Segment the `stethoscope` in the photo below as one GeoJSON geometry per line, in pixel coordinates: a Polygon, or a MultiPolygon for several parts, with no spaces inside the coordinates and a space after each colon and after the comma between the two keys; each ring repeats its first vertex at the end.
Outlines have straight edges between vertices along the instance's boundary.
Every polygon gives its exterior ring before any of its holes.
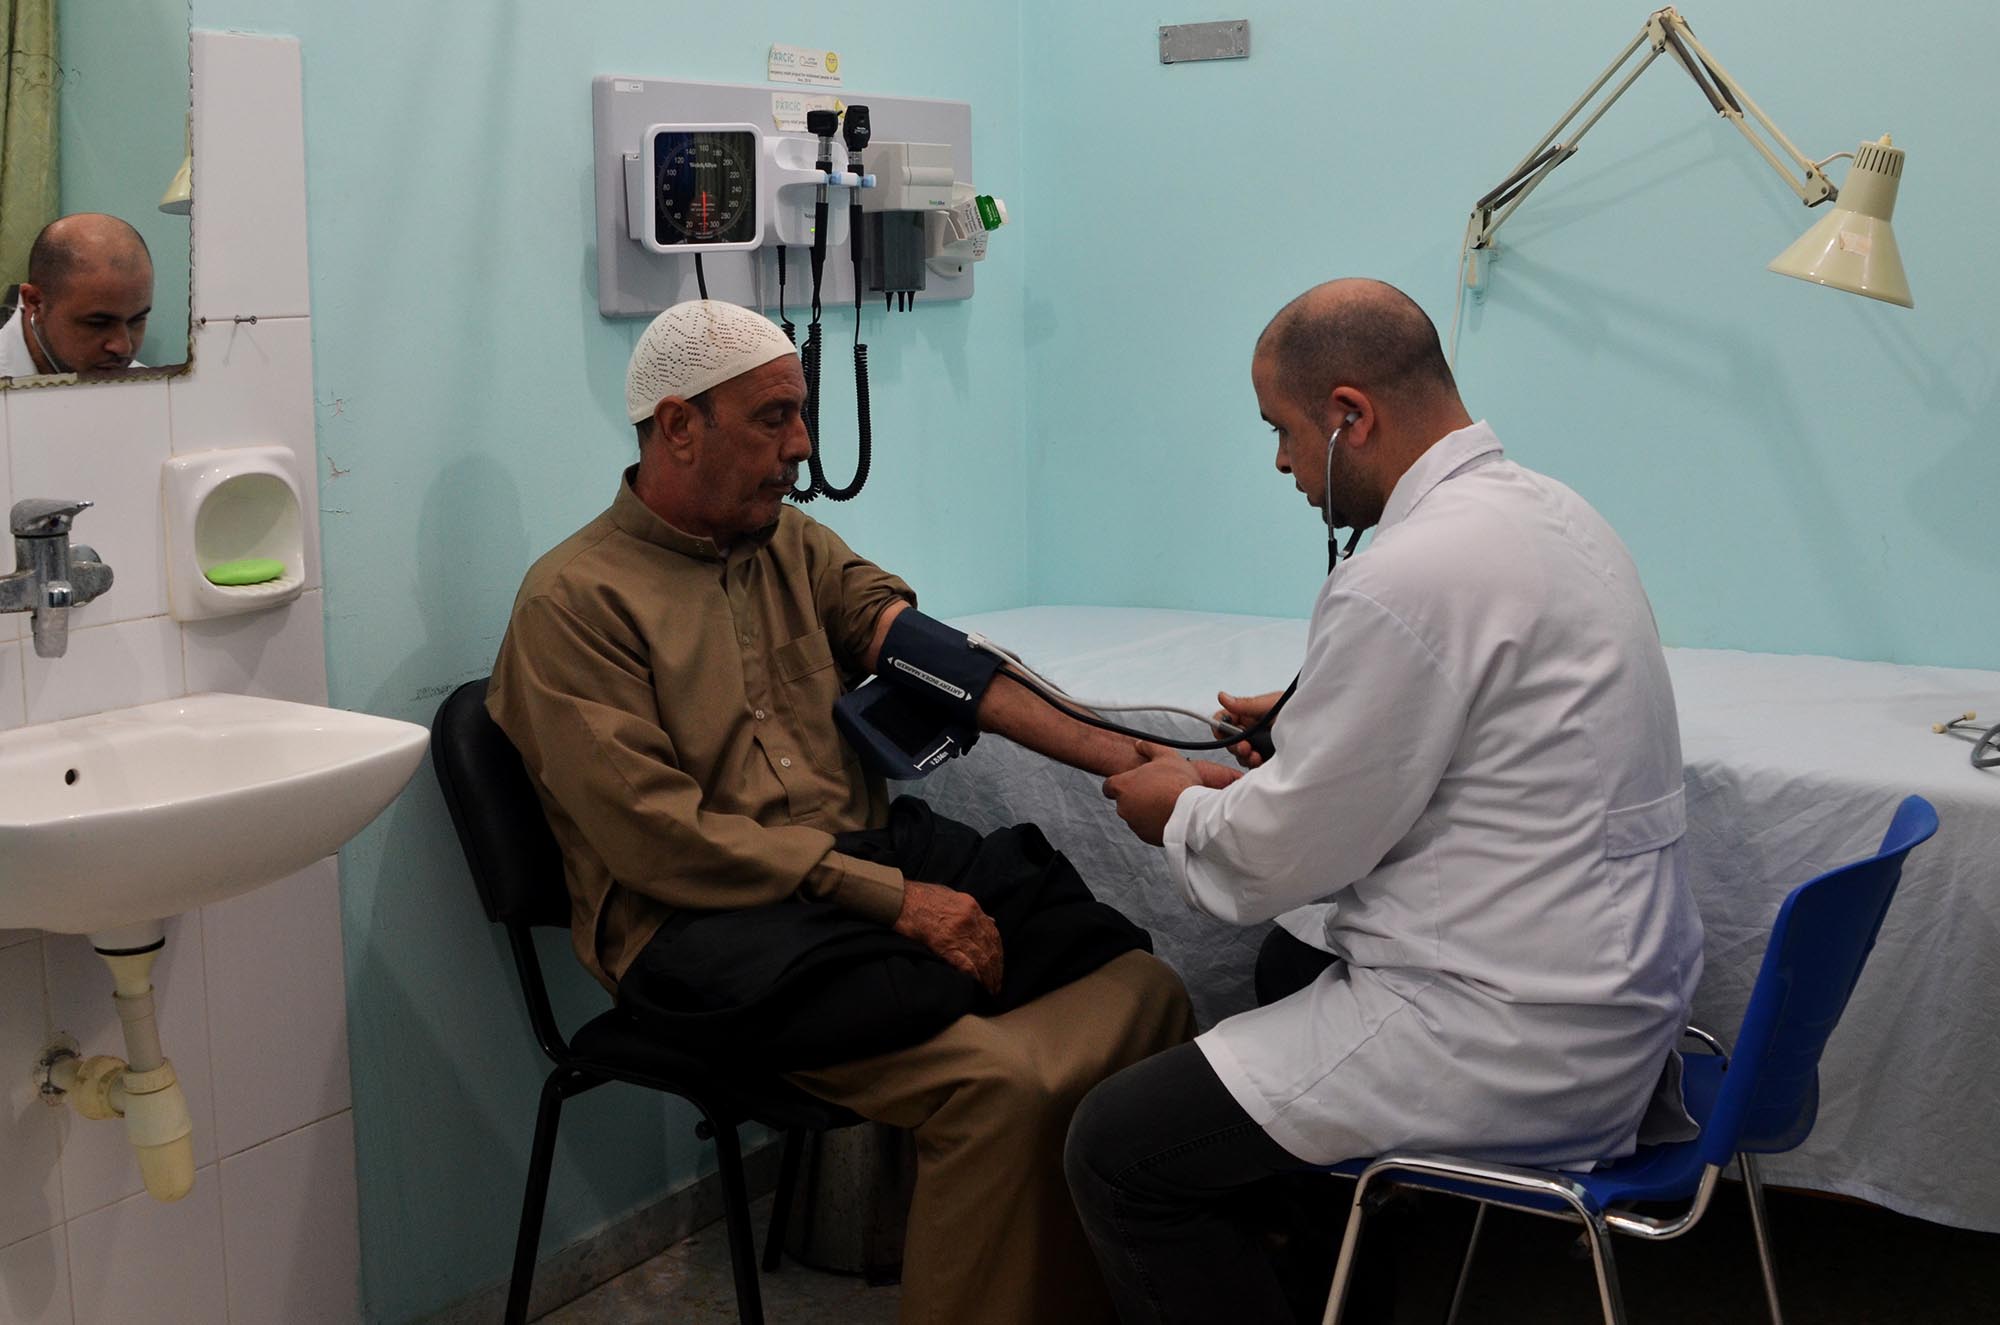
{"type": "Polygon", "coordinates": [[[1322,512],[1327,531],[1328,559],[1328,571],[1329,575],[1345,557],[1351,554],[1360,532],[1356,530],[1351,533],[1345,549],[1337,551],[1331,501],[1331,464],[1336,445],[1346,428],[1359,420],[1359,412],[1349,411],[1329,437],[1326,445],[1323,475],[1322,512]]]}
{"type": "MultiPolygon", "coordinates": [[[[1275,748],[1270,734],[1277,717],[1296,692],[1302,674],[1296,675],[1269,711],[1249,727],[1240,729],[1170,705],[1101,703],[1075,698],[1032,670],[1019,656],[975,633],[968,640],[972,647],[1000,658],[1004,672],[1050,706],[1074,720],[1099,729],[1181,751],[1204,751],[1224,749],[1246,741],[1265,759],[1271,758],[1275,748]],[[1189,740],[1140,731],[1103,717],[1101,713],[1143,711],[1183,713],[1229,732],[1219,739],[1189,740]]],[[[1344,546],[1337,545],[1330,492],[1331,462],[1336,444],[1346,428],[1360,419],[1358,412],[1349,412],[1329,437],[1326,448],[1322,507],[1328,535],[1328,574],[1352,554],[1363,530],[1353,528],[1344,546]]]]}
{"type": "Polygon", "coordinates": [[[46,341],[41,330],[39,316],[31,317],[28,310],[24,308],[20,313],[26,327],[33,335],[42,355],[49,362],[53,373],[69,373],[75,371],[56,355],[46,341]]]}

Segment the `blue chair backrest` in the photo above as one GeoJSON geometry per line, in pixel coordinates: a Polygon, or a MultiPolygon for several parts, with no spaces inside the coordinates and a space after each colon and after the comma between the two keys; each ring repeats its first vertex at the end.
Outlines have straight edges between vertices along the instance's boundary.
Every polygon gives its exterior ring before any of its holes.
{"type": "Polygon", "coordinates": [[[1726,1165],[1736,1151],[1771,1153],[1792,1149],[1805,1139],[1814,1124],[1818,1101],[1817,1067],[1823,1048],[1845,1008],[1895,892],[1907,853],[1937,832],[1938,818],[1931,803],[1914,794],[1901,803],[1875,856],[1830,871],[1794,889],[1780,908],[1714,1109],[1699,1143],[1703,1162],[1726,1165]]]}

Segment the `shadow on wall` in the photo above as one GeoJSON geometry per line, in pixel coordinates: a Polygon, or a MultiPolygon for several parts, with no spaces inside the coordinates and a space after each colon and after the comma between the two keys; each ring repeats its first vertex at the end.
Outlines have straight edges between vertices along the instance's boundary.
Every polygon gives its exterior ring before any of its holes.
{"type": "MultiPolygon", "coordinates": [[[[598,250],[593,227],[584,226],[585,242],[581,245],[574,324],[583,352],[585,391],[595,407],[592,417],[601,417],[605,425],[601,435],[634,438],[624,407],[624,387],[631,352],[646,321],[639,319],[608,320],[599,312],[597,272],[598,250]],[[618,329],[622,334],[604,335],[607,325],[618,329]]],[[[595,216],[595,166],[587,161],[576,171],[575,180],[580,216],[595,216]]],[[[599,429],[590,428],[592,437],[600,435],[599,429]]],[[[632,455],[624,464],[636,458],[636,444],[632,455]]],[[[608,480],[603,490],[613,491],[608,480]]]]}
{"type": "MultiPolygon", "coordinates": [[[[1911,515],[1960,556],[1967,570],[1982,573],[1991,569],[1994,544],[1993,517],[1994,491],[1965,481],[1965,476],[1989,468],[1996,437],[2000,437],[2000,373],[1990,361],[1972,367],[1985,376],[1983,401],[1962,407],[1971,417],[1970,425],[1951,441],[1938,462],[1909,480],[1904,504],[1911,515]]],[[[1963,605],[1964,611],[1986,613],[1991,605],[1972,601],[1963,605]]],[[[1988,661],[1972,665],[2000,666],[2000,648],[1988,661]]],[[[1898,445],[1897,439],[1887,439],[1885,445],[1898,445]]]]}
{"type": "MultiPolygon", "coordinates": [[[[51,1308],[59,1286],[68,1302],[68,1265],[59,1248],[63,1230],[59,1227],[35,1239],[9,1247],[6,1259],[6,1273],[0,1276],[0,1319],[11,1321],[36,1321],[55,1318],[51,1308]],[[37,1240],[43,1245],[39,1254],[29,1250],[37,1240]]],[[[34,1102],[27,1107],[41,1108],[40,1102],[34,1102]]]]}
{"type": "MultiPolygon", "coordinates": [[[[1827,518],[1842,506],[1809,424],[1813,413],[1784,389],[1792,382],[1779,355],[1754,327],[1682,314],[1664,302],[1632,300],[1557,267],[1534,261],[1517,251],[1510,253],[1486,299],[1545,327],[1550,345],[1590,345],[1596,354],[1626,362],[1635,380],[1652,380],[1669,396],[1632,406],[1661,420],[1684,419],[1688,443],[1674,465],[1701,463],[1713,476],[1717,493],[1734,486],[1729,476],[1757,463],[1767,470],[1771,490],[1787,493],[1794,518],[1791,523],[1815,560],[1832,568],[1851,563],[1859,540],[1871,532],[1827,518]],[[1763,451],[1695,454],[1715,440],[1704,435],[1699,401],[1734,401],[1763,451]]],[[[1844,635],[1864,648],[1888,649],[1894,642],[1880,638],[1884,604],[1870,601],[1861,582],[1849,580],[1825,593],[1819,608],[1842,619],[1844,635]]],[[[1764,533],[1720,500],[1710,508],[1685,511],[1687,537],[1716,543],[1749,564],[1764,533]]],[[[1706,638],[1677,638],[1670,643],[1708,645],[1706,638]]]]}
{"type": "MultiPolygon", "coordinates": [[[[505,1276],[539,1087],[547,1068],[529,1028],[504,934],[485,920],[428,762],[395,805],[343,853],[343,894],[361,1203],[364,1211],[364,1299],[443,1307],[477,1284],[505,1276]]],[[[540,550],[529,547],[519,491],[503,466],[470,454],[444,467],[426,494],[418,526],[413,581],[425,634],[361,707],[428,724],[439,701],[460,683],[488,672],[511,606],[516,576],[506,573],[459,574],[454,567],[521,568],[540,550]]],[[[667,1173],[660,1104],[640,1093],[605,1091],[575,1102],[565,1139],[620,1136],[618,1148],[564,1148],[551,1194],[550,1229],[596,1224],[656,1194],[667,1173]]],[[[568,954],[566,936],[555,935],[548,962],[553,998],[567,1027],[603,1009],[606,997],[568,954]]]]}
{"type": "MultiPolygon", "coordinates": [[[[503,932],[486,921],[457,847],[433,773],[427,763],[386,821],[356,846],[358,876],[397,881],[370,902],[366,947],[351,946],[352,1033],[369,1066],[355,1075],[356,1124],[369,1140],[358,1148],[364,1224],[380,1234],[363,1247],[365,1296],[434,1310],[507,1275],[540,1085],[549,1068],[532,1037],[503,932]]],[[[594,1226],[654,1196],[667,1175],[666,1137],[659,1097],[640,1091],[601,1090],[568,1104],[550,1196],[548,1230],[594,1226]],[[616,1136],[617,1146],[592,1145],[592,1136],[616,1136]]],[[[567,934],[549,930],[540,943],[559,1022],[568,1029],[604,1009],[608,1000],[569,954],[567,934]]]]}

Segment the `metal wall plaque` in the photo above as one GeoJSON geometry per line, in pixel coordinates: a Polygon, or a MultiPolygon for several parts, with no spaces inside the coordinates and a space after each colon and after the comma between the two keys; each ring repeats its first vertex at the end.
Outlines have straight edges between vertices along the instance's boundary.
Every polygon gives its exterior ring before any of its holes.
{"type": "Polygon", "coordinates": [[[1160,62],[1166,64],[1214,60],[1248,58],[1251,25],[1247,19],[1161,26],[1159,30],[1160,62]]]}

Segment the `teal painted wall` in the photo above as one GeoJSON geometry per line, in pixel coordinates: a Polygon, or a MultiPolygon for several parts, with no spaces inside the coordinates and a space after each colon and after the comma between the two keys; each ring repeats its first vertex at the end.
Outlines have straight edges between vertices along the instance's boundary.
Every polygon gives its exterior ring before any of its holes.
{"type": "MultiPolygon", "coordinates": [[[[1982,164],[1997,107],[1985,63],[2000,38],[2000,9],[1964,2],[1886,9],[1856,0],[1801,6],[1774,0],[1683,6],[1699,36],[1803,150],[1819,158],[1890,130],[1910,154],[1895,221],[1919,307],[1906,311],[1764,273],[1763,266],[1814,219],[1670,62],[1656,64],[1500,234],[1503,253],[1484,304],[1468,303],[1458,371],[1471,412],[1492,421],[1516,458],[1568,481],[1599,506],[1632,545],[1671,643],[1967,665],[2000,664],[1990,611],[2000,586],[1989,508],[2000,487],[1996,282],[1982,254],[2000,183],[1982,164]]],[[[1324,563],[1313,515],[1271,465],[1272,439],[1257,417],[1247,371],[1254,338],[1283,301],[1322,278],[1363,273],[1398,283],[1448,325],[1464,217],[1639,29],[1649,7],[1528,1],[1519,5],[1249,2],[1170,15],[1124,0],[1085,5],[1024,0],[1034,91],[1026,100],[1029,436],[1032,601],[1126,603],[1304,616],[1324,563]],[[1165,67],[1156,62],[1156,24],[1228,16],[1252,20],[1253,57],[1241,62],[1165,67]]]]}
{"type": "MultiPolygon", "coordinates": [[[[520,576],[534,557],[607,505],[633,442],[622,412],[623,369],[640,324],[600,319],[594,293],[590,78],[601,72],[759,83],[771,41],[830,45],[844,53],[850,88],[971,101],[979,178],[1005,195],[1019,192],[1017,9],[1003,4],[940,22],[935,6],[904,1],[703,5],[604,0],[584,8],[506,0],[360,0],[339,6],[270,0],[197,0],[195,23],[302,37],[330,687],[335,704],[426,723],[449,688],[489,669],[520,576]]],[[[479,913],[429,769],[344,855],[342,869],[367,1313],[400,1322],[505,1277],[542,1061],[529,1036],[506,949],[479,913]]],[[[961,612],[1019,604],[1026,590],[1020,246],[999,244],[979,274],[976,300],[865,323],[876,365],[877,477],[851,506],[817,509],[859,549],[908,576],[935,609],[961,612]]],[[[608,1086],[567,1106],[545,1244],[550,1249],[659,1196],[709,1163],[685,1110],[637,1090],[608,1086]]],[[[548,950],[574,1020],[602,1000],[553,934],[548,950]]],[[[852,402],[828,391],[835,455],[852,402]]],[[[844,310],[827,315],[836,347],[853,325],[844,310]]]]}
{"type": "MultiPolygon", "coordinates": [[[[519,575],[532,558],[600,508],[630,447],[618,396],[635,326],[594,312],[588,79],[603,72],[757,82],[770,40],[836,45],[855,88],[971,100],[981,182],[1014,202],[1019,228],[996,245],[973,302],[867,325],[879,366],[880,478],[833,522],[863,551],[904,572],[946,613],[1040,602],[1132,603],[1302,615],[1320,575],[1314,520],[1271,464],[1246,377],[1253,337],[1282,301],[1323,276],[1365,272],[1398,282],[1446,321],[1464,212],[1638,28],[1645,7],[1249,3],[1256,53],[1247,63],[1162,68],[1155,59],[1157,12],[1117,0],[1091,5],[753,4],[732,9],[608,0],[579,13],[515,0],[195,1],[196,23],[303,37],[329,663],[335,703],[425,722],[444,692],[488,667],[519,575]]],[[[1907,313],[1764,275],[1760,267],[1810,219],[1673,68],[1656,67],[1510,227],[1490,298],[1468,310],[1459,370],[1467,397],[1525,461],[1565,478],[1602,507],[1635,547],[1672,642],[1990,665],[1994,635],[1980,614],[2000,579],[1979,512],[2000,484],[1991,278],[1951,262],[1997,199],[1976,140],[1993,118],[1980,67],[2000,19],[1973,5],[1899,10],[1893,28],[1855,0],[1829,0],[1824,38],[1803,34],[1776,0],[1693,13],[1701,35],[1805,149],[1823,155],[1890,129],[1913,154],[1897,219],[1920,307],[1907,313]]],[[[477,911],[428,770],[343,860],[366,1299],[372,1320],[409,1320],[502,1276],[541,1063],[522,1022],[506,954],[477,911]]],[[[704,1162],[683,1112],[610,1088],[569,1106],[545,1247],[570,1239],[690,1178],[704,1162]]],[[[556,940],[548,950],[575,1013],[596,998],[556,940]]]]}
{"type": "Polygon", "coordinates": [[[185,363],[188,357],[190,230],[187,217],[162,214],[157,205],[186,152],[186,118],[189,105],[188,0],[73,0],[58,6],[58,37],[63,76],[59,113],[59,193],[63,212],[102,211],[127,219],[145,237],[155,265],[154,310],[138,359],[152,366],[185,363]]]}

